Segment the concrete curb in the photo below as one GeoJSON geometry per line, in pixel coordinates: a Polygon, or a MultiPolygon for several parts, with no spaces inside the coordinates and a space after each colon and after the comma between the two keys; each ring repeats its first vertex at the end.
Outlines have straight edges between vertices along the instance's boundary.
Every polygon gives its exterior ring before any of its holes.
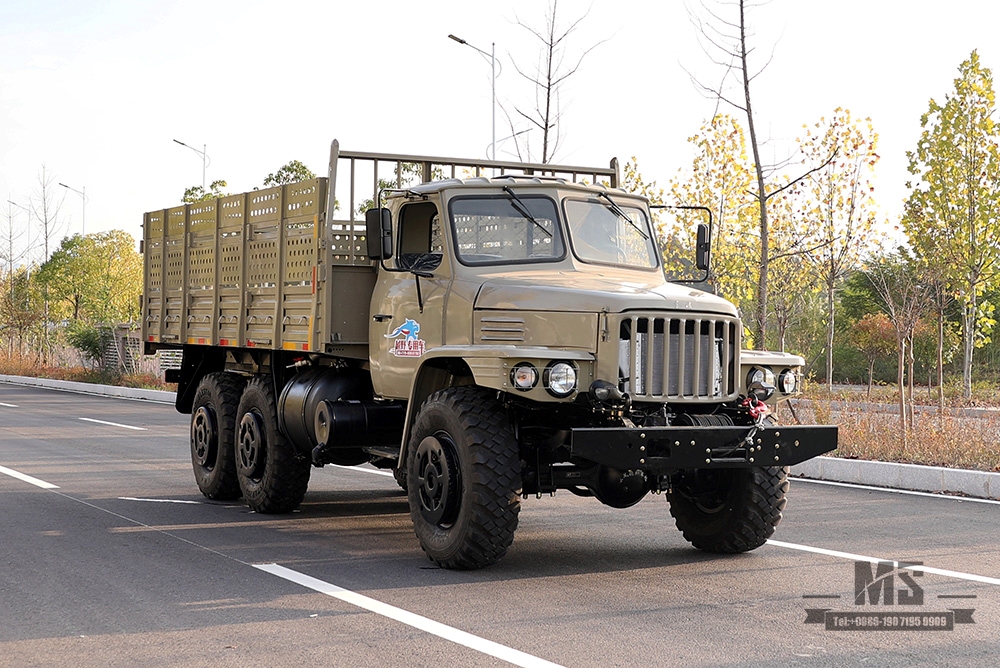
{"type": "Polygon", "coordinates": [[[18,376],[0,375],[0,382],[31,387],[36,387],[94,395],[171,404],[175,402],[175,393],[164,391],[103,385],[79,382],[18,376]]]}
{"type": "MultiPolygon", "coordinates": [[[[819,457],[791,467],[791,475],[812,479],[858,484],[880,487],[930,492],[958,493],[978,498],[1000,499],[1000,473],[886,462],[826,457],[819,457]]],[[[0,375],[0,382],[87,394],[171,404],[176,400],[173,392],[111,386],[40,378],[0,375]]]]}
{"type": "Polygon", "coordinates": [[[859,484],[881,487],[929,492],[958,493],[978,498],[1000,499],[1000,473],[896,463],[827,457],[819,457],[791,467],[791,475],[812,479],[859,484]]]}

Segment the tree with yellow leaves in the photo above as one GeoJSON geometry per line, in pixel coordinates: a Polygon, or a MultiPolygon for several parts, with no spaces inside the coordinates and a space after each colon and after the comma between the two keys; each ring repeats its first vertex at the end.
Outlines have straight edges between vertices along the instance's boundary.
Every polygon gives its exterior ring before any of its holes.
{"type": "MultiPolygon", "coordinates": [[[[747,156],[743,130],[739,123],[731,116],[720,114],[701,127],[698,133],[687,140],[697,149],[690,171],[686,170],[670,183],[669,190],[671,197],[677,204],[706,207],[713,212],[712,266],[709,279],[719,292],[745,310],[752,312],[755,290],[759,269],[759,257],[753,244],[746,243],[748,239],[754,238],[753,203],[748,194],[753,182],[753,174],[747,156]]],[[[673,235],[681,234],[681,230],[672,230],[673,235]]],[[[684,240],[691,247],[690,240],[684,240]]]]}
{"type": "Polygon", "coordinates": [[[928,110],[921,118],[922,134],[915,150],[908,153],[909,171],[913,178],[907,185],[911,191],[903,223],[910,240],[920,257],[934,268],[956,295],[962,309],[963,359],[963,394],[970,398],[973,352],[982,329],[992,323],[984,314],[980,296],[1000,279],[1000,198],[1000,129],[994,119],[996,104],[991,70],[982,66],[977,51],[972,51],[970,57],[960,65],[953,91],[946,96],[943,105],[931,99],[928,110]]]}
{"type": "Polygon", "coordinates": [[[829,119],[823,118],[812,126],[805,128],[805,136],[799,140],[799,147],[806,163],[821,166],[800,183],[800,189],[803,196],[802,229],[809,232],[810,253],[826,293],[827,317],[826,372],[828,386],[833,383],[833,343],[835,327],[836,288],[846,274],[860,265],[860,260],[876,240],[874,233],[876,225],[873,178],[878,159],[876,134],[869,118],[855,119],[848,110],[837,108],[829,119]]]}

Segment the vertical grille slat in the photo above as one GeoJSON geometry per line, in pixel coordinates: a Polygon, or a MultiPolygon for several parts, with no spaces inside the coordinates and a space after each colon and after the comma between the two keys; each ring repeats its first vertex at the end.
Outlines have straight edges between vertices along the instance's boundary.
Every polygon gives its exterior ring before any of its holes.
{"type": "Polygon", "coordinates": [[[706,396],[708,392],[707,388],[710,383],[705,383],[703,388],[703,381],[707,380],[712,381],[715,379],[706,379],[701,376],[702,364],[702,334],[701,330],[702,320],[696,318],[692,331],[694,346],[693,356],[694,368],[692,375],[692,393],[701,396],[706,396]]]}
{"type": "Polygon", "coordinates": [[[710,317],[671,316],[662,314],[629,314],[620,318],[619,364],[621,389],[631,394],[634,400],[679,402],[722,401],[734,398],[737,390],[735,366],[738,362],[739,332],[739,319],[724,316],[710,317]]]}
{"type": "Polygon", "coordinates": [[[682,396],[686,395],[687,379],[686,373],[688,361],[687,354],[687,340],[686,331],[687,321],[684,319],[680,319],[678,329],[678,342],[677,371],[678,381],[676,391],[672,396],[682,396]]]}
{"type": "Polygon", "coordinates": [[[671,378],[670,374],[671,360],[671,352],[673,348],[671,341],[670,327],[670,323],[669,319],[663,319],[663,355],[661,367],[662,367],[662,395],[666,396],[670,395],[670,384],[671,378]]]}
{"type": "Polygon", "coordinates": [[[637,330],[638,318],[632,318],[630,322],[631,326],[630,330],[632,334],[631,344],[629,349],[636,352],[629,356],[628,362],[630,371],[629,377],[639,392],[644,391],[641,380],[638,376],[637,371],[639,367],[637,360],[642,355],[642,346],[639,339],[637,330]]]}
{"type": "MultiPolygon", "coordinates": [[[[726,393],[733,392],[730,388],[730,381],[731,377],[729,364],[722,364],[721,392],[726,393]]],[[[724,351],[729,350],[730,342],[730,328],[723,325],[721,328],[722,330],[722,343],[724,351]]]]}

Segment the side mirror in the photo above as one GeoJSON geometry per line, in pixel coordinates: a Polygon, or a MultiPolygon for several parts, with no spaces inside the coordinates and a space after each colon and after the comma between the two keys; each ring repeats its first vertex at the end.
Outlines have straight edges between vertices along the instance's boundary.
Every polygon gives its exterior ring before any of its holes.
{"type": "Polygon", "coordinates": [[[372,208],[366,212],[366,224],[367,254],[371,259],[382,260],[392,257],[393,252],[391,215],[389,210],[385,208],[372,208]]]}
{"type": "Polygon", "coordinates": [[[711,248],[708,225],[702,223],[697,226],[696,257],[696,268],[703,271],[708,271],[710,264],[710,254],[711,248]]]}

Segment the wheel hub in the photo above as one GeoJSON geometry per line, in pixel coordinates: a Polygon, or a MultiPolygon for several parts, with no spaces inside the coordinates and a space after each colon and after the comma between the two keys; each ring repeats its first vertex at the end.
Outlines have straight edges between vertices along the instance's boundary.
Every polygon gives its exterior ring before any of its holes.
{"type": "Polygon", "coordinates": [[[461,485],[454,444],[445,435],[441,438],[429,436],[421,441],[415,454],[415,460],[417,479],[417,494],[419,498],[421,515],[428,522],[439,526],[452,524],[456,519],[460,505],[461,485]]]}
{"type": "Polygon", "coordinates": [[[264,438],[261,417],[254,411],[248,411],[242,418],[240,422],[237,443],[237,463],[242,474],[246,477],[252,479],[258,479],[264,467],[266,444],[264,438]]]}
{"type": "Polygon", "coordinates": [[[728,507],[729,499],[729,493],[734,484],[735,477],[733,473],[734,469],[708,471],[699,470],[686,493],[698,510],[707,515],[719,513],[728,507]]]}
{"type": "Polygon", "coordinates": [[[192,420],[191,427],[191,440],[193,452],[197,462],[201,467],[212,468],[215,462],[218,443],[217,421],[214,410],[208,406],[201,406],[197,410],[192,420]]]}

